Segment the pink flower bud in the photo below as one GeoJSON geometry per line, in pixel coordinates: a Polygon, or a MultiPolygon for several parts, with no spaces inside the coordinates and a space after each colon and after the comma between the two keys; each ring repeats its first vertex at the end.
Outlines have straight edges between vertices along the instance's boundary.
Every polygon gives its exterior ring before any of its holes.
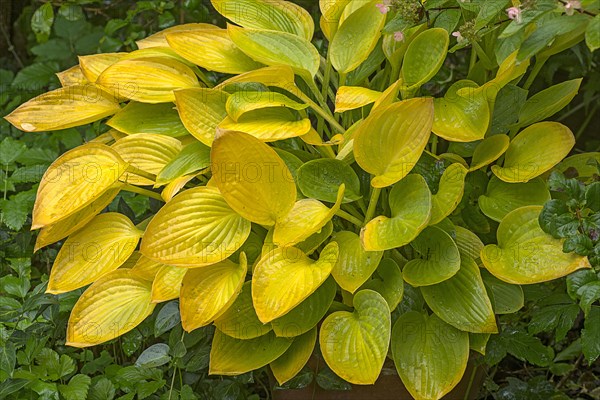
{"type": "Polygon", "coordinates": [[[517,7],[511,7],[507,9],[506,8],[507,15],[509,19],[514,20],[518,23],[522,22],[521,21],[521,10],[517,7]]]}
{"type": "Polygon", "coordinates": [[[404,33],[402,31],[398,31],[394,33],[394,39],[396,42],[400,42],[404,41],[405,37],[404,33]]]}

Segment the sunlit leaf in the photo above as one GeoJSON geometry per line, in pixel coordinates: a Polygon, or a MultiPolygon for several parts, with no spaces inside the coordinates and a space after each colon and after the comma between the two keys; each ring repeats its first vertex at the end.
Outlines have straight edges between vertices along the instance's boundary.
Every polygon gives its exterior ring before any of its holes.
{"type": "Polygon", "coordinates": [[[281,385],[290,380],[298,374],[306,364],[313,353],[317,337],[317,330],[316,327],[306,333],[294,339],[293,343],[284,354],[270,364],[271,369],[279,384],[281,385]]]}
{"type": "Polygon", "coordinates": [[[182,123],[175,107],[172,103],[155,104],[149,104],[134,102],[130,102],[125,107],[109,120],[105,123],[109,126],[127,134],[137,134],[141,133],[158,134],[174,137],[188,136],[188,132],[182,123]]]}
{"type": "Polygon", "coordinates": [[[102,72],[106,70],[108,67],[121,60],[127,53],[99,53],[101,54],[96,54],[80,56],[78,57],[81,70],[87,81],[95,83],[102,72]]]}
{"type": "Polygon", "coordinates": [[[171,266],[162,266],[158,271],[154,279],[152,287],[152,303],[159,303],[179,298],[183,279],[186,274],[187,270],[186,268],[171,266]]]}
{"type": "Polygon", "coordinates": [[[173,26],[155,33],[143,39],[136,41],[136,45],[137,45],[139,49],[153,48],[156,47],[168,47],[169,45],[166,39],[166,34],[170,33],[179,32],[198,30],[211,29],[219,29],[219,27],[215,25],[203,23],[188,23],[173,26]]]}
{"type": "Polygon", "coordinates": [[[333,241],[337,242],[339,247],[339,256],[337,262],[332,271],[332,275],[341,288],[351,293],[353,293],[370,278],[374,271],[376,270],[383,255],[383,251],[366,251],[361,245],[360,238],[356,233],[348,231],[341,231],[335,233],[332,237],[333,241]]]}
{"type": "Polygon", "coordinates": [[[69,86],[80,85],[84,85],[89,83],[89,82],[83,73],[82,69],[78,64],[68,69],[60,72],[56,74],[63,87],[69,86]]]}
{"type": "Polygon", "coordinates": [[[193,136],[204,144],[210,147],[214,139],[217,127],[227,115],[225,107],[228,95],[224,92],[216,89],[194,88],[196,89],[185,89],[175,91],[175,101],[177,106],[177,110],[184,126],[193,136]]]}
{"type": "Polygon", "coordinates": [[[362,87],[346,86],[342,86],[337,90],[335,101],[335,112],[338,113],[359,108],[373,103],[382,96],[382,92],[377,91],[362,87]]]}
{"type": "Polygon", "coordinates": [[[228,114],[233,121],[238,121],[241,116],[250,111],[266,108],[274,108],[283,107],[295,110],[303,110],[309,106],[306,104],[300,103],[291,99],[287,96],[276,92],[254,91],[248,91],[244,90],[232,94],[227,101],[226,107],[228,114]]]}
{"type": "Polygon", "coordinates": [[[536,178],[526,183],[506,183],[493,175],[488,184],[487,189],[485,194],[479,197],[478,203],[481,210],[488,217],[498,222],[502,221],[505,216],[512,211],[524,206],[537,205],[543,205],[552,198],[544,180],[540,178],[536,178]]]}
{"type": "Polygon", "coordinates": [[[236,121],[227,116],[218,126],[219,131],[234,131],[246,133],[258,138],[262,141],[270,142],[305,135],[311,130],[311,121],[307,118],[298,119],[296,115],[288,109],[281,107],[276,108],[263,108],[248,112],[244,114],[236,121]]]}

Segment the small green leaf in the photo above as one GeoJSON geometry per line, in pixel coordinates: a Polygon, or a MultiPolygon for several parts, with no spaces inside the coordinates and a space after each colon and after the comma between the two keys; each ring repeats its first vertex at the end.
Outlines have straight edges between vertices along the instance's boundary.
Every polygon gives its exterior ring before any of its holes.
{"type": "Polygon", "coordinates": [[[31,27],[36,36],[37,42],[43,42],[47,40],[51,32],[52,25],[54,21],[54,12],[53,8],[52,3],[45,3],[37,9],[34,13],[31,19],[31,27]]]}
{"type": "Polygon", "coordinates": [[[88,391],[91,383],[91,379],[88,375],[78,374],[71,378],[67,385],[59,385],[59,390],[62,396],[64,396],[66,400],[78,400],[87,398],[88,391]]]}
{"type": "Polygon", "coordinates": [[[589,365],[591,365],[600,355],[600,307],[594,305],[591,309],[584,323],[584,328],[581,333],[582,345],[582,350],[589,365]]]}
{"type": "Polygon", "coordinates": [[[169,353],[170,349],[168,345],[163,343],[158,343],[151,346],[142,352],[136,361],[136,366],[150,368],[161,366],[167,363],[171,360],[169,353]]]}
{"type": "Polygon", "coordinates": [[[565,107],[577,94],[582,80],[581,78],[563,82],[541,91],[528,99],[521,109],[519,116],[518,126],[527,126],[539,121],[547,119],[565,107]]]}
{"type": "Polygon", "coordinates": [[[154,336],[157,337],[170,330],[180,323],[181,321],[179,309],[179,301],[172,301],[164,305],[159,312],[155,320],[154,327],[154,336]]]}
{"type": "Polygon", "coordinates": [[[600,16],[596,15],[589,24],[586,30],[585,36],[585,40],[587,45],[589,49],[593,52],[599,48],[600,48],[600,16]]]}
{"type": "Polygon", "coordinates": [[[431,28],[419,34],[410,44],[405,54],[401,72],[401,78],[404,85],[407,86],[409,91],[414,91],[434,77],[442,65],[446,57],[449,41],[449,34],[444,28],[431,28]]]}
{"type": "Polygon", "coordinates": [[[338,190],[341,184],[345,184],[344,203],[356,201],[362,197],[360,191],[360,182],[358,177],[354,171],[349,165],[342,161],[334,159],[318,159],[307,162],[297,169],[297,184],[303,194],[307,197],[327,202],[336,203],[338,190]]]}

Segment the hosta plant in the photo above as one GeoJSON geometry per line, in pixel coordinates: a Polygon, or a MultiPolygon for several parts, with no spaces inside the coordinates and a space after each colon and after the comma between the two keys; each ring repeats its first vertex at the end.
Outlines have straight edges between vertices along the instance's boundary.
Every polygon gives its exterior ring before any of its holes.
{"type": "Polygon", "coordinates": [[[517,6],[507,1],[321,1],[319,41],[311,14],[293,3],[281,0],[212,0],[215,9],[231,22],[225,27],[203,24],[177,25],[138,42],[139,51],[81,56],[79,65],[59,74],[63,87],[28,101],[6,118],[16,127],[29,132],[63,129],[102,120],[107,132],[59,157],[43,176],[33,212],[33,229],[39,229],[37,248],[64,240],[48,280],[48,292],[58,294],[88,286],[74,308],[68,324],[67,345],[85,347],[108,341],[134,328],[150,314],[157,303],[179,298],[182,326],[189,331],[212,324],[216,327],[210,361],[211,374],[235,375],[269,366],[280,385],[292,379],[317,351],[336,374],[353,384],[374,384],[387,357],[392,358],[406,387],[416,399],[438,399],[450,391],[464,374],[470,350],[484,352],[488,336],[498,332],[495,315],[516,312],[523,304],[521,285],[548,281],[590,266],[586,257],[562,251],[564,243],[543,231],[537,219],[550,196],[547,174],[569,154],[576,140],[568,126],[547,120],[576,96],[581,79],[570,80],[528,97],[528,89],[547,58],[585,39],[592,51],[597,47],[595,10],[585,2],[530,1],[517,6]],[[123,214],[103,211],[122,190],[163,201],[163,207],[146,220],[133,221],[123,214]]]}

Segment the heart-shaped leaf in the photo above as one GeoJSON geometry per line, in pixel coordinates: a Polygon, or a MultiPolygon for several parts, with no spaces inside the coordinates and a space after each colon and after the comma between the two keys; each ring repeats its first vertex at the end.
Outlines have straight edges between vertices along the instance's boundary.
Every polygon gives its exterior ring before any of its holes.
{"type": "Polygon", "coordinates": [[[432,196],[432,203],[431,218],[429,224],[434,225],[440,222],[451,214],[456,208],[461,201],[464,193],[465,183],[465,179],[468,171],[461,163],[454,163],[447,168],[442,175],[437,193],[432,196]]]}
{"type": "Polygon", "coordinates": [[[252,287],[253,302],[259,319],[264,323],[270,322],[288,313],[318,289],[326,280],[337,261],[339,252],[337,243],[333,242],[325,247],[320,255],[319,260],[315,261],[309,258],[300,250],[294,247],[278,248],[264,256],[255,267],[253,272],[252,287]]]}
{"type": "Polygon", "coordinates": [[[411,244],[413,248],[422,258],[416,258],[408,262],[403,269],[403,276],[405,281],[414,287],[433,285],[444,281],[455,275],[460,269],[461,258],[457,245],[449,234],[439,228],[434,226],[430,226],[425,229],[421,233],[411,244]]]}
{"type": "Polygon", "coordinates": [[[253,305],[251,287],[251,282],[247,282],[242,285],[242,290],[233,303],[222,315],[215,319],[214,324],[219,330],[229,336],[239,339],[253,339],[264,335],[272,330],[271,324],[264,324],[259,320],[253,305]]]}
{"type": "Polygon", "coordinates": [[[493,175],[489,182],[485,195],[480,196],[478,202],[481,211],[487,216],[495,221],[500,222],[508,213],[521,207],[532,205],[543,205],[552,198],[544,180],[540,178],[536,178],[526,183],[507,183],[499,179],[493,175]]]}
{"type": "Polygon", "coordinates": [[[142,234],[125,215],[114,213],[106,213],[97,216],[84,227],[69,237],[59,252],[54,262],[49,279],[47,293],[58,294],[74,290],[90,284],[100,277],[115,270],[126,261],[136,248],[142,234]]]}
{"type": "Polygon", "coordinates": [[[341,288],[351,293],[353,293],[370,278],[374,271],[376,270],[383,255],[383,251],[365,251],[361,244],[360,238],[356,233],[348,231],[341,231],[335,233],[332,238],[339,245],[339,257],[335,266],[332,271],[332,275],[341,288]]]}
{"type": "Polygon", "coordinates": [[[407,175],[419,159],[429,139],[433,118],[433,101],[429,98],[417,98],[394,103],[388,106],[379,108],[363,121],[354,134],[354,152],[356,160],[363,169],[375,176],[371,182],[373,187],[380,188],[389,186],[399,181],[407,175]]]}
{"type": "Polygon", "coordinates": [[[356,201],[362,197],[360,193],[360,182],[356,173],[349,165],[342,161],[334,159],[315,159],[304,164],[297,170],[297,183],[304,196],[327,202],[336,203],[339,187],[343,184],[345,187],[343,203],[356,201]]]}
{"type": "Polygon", "coordinates": [[[527,182],[549,170],[569,154],[575,143],[574,135],[568,127],[556,122],[541,122],[530,126],[518,134],[510,144],[505,154],[505,159],[502,167],[496,165],[492,166],[493,173],[499,178],[506,182],[527,182]],[[537,150],[541,148],[546,149],[543,153],[537,150]]]}
{"type": "Polygon", "coordinates": [[[293,343],[283,355],[274,361],[270,363],[271,369],[280,386],[282,385],[296,376],[306,364],[313,353],[317,337],[317,328],[315,327],[302,335],[294,339],[293,343]]]}
{"type": "Polygon", "coordinates": [[[432,196],[427,184],[421,175],[411,174],[403,179],[393,187],[389,194],[389,201],[392,217],[380,216],[370,221],[361,231],[361,240],[364,247],[367,251],[387,250],[403,246],[413,241],[424,228],[428,225],[431,214],[432,196]]]}
{"type": "Polygon", "coordinates": [[[402,381],[412,396],[417,400],[440,399],[457,385],[465,372],[469,356],[469,334],[459,330],[444,322],[434,314],[429,316],[413,311],[409,311],[401,316],[395,323],[392,334],[392,352],[397,371],[402,381]]]}
{"type": "Polygon", "coordinates": [[[257,338],[246,340],[233,338],[217,330],[216,330],[213,338],[210,355],[209,373],[213,375],[240,375],[261,368],[277,359],[284,354],[291,345],[293,341],[292,339],[276,337],[272,331],[264,335],[257,338]]]}
{"type": "Polygon", "coordinates": [[[462,257],[460,270],[452,277],[440,283],[422,287],[421,291],[427,304],[437,316],[449,324],[463,331],[478,333],[498,333],[494,312],[489,299],[477,264],[471,258],[462,257]]]}
{"type": "Polygon", "coordinates": [[[130,102],[120,111],[105,123],[109,126],[127,134],[138,134],[142,133],[155,134],[159,134],[174,137],[181,137],[189,134],[181,121],[173,103],[149,104],[134,102],[130,102]]]}
{"type": "Polygon", "coordinates": [[[362,385],[374,384],[380,373],[388,351],[390,341],[391,325],[390,311],[387,302],[379,293],[371,290],[362,290],[353,297],[354,312],[338,311],[328,316],[323,322],[320,332],[320,347],[324,358],[327,364],[338,376],[351,383],[362,385]]]}
{"type": "Polygon", "coordinates": [[[279,220],[286,216],[293,208],[296,200],[296,187],[291,174],[285,163],[271,147],[250,135],[238,132],[223,132],[214,141],[211,153],[211,161],[214,182],[220,190],[229,205],[244,218],[261,225],[272,226],[279,220]],[[242,147],[245,152],[239,152],[242,147]]]}
{"type": "Polygon", "coordinates": [[[214,264],[227,258],[239,248],[247,238],[250,232],[251,224],[230,208],[223,197],[215,187],[199,187],[184,191],[162,207],[152,219],[147,227],[142,240],[140,251],[147,257],[168,265],[198,267],[214,264]]]}
{"type": "Polygon", "coordinates": [[[74,306],[69,319],[67,331],[66,345],[77,347],[87,347],[102,343],[115,338],[133,329],[152,313],[156,304],[151,304],[151,282],[133,277],[127,269],[119,269],[104,276],[92,284],[82,295],[74,306]]]}
{"type": "Polygon", "coordinates": [[[232,305],[242,288],[247,271],[247,263],[245,257],[241,257],[239,265],[228,260],[206,267],[188,270],[183,280],[180,296],[180,309],[183,328],[188,332],[209,324],[221,315],[232,305]]]}
{"type": "Polygon", "coordinates": [[[475,171],[488,165],[495,161],[503,155],[509,147],[510,141],[508,135],[498,134],[486,138],[478,144],[473,153],[473,158],[472,156],[470,171],[475,171]]]}
{"type": "Polygon", "coordinates": [[[175,91],[175,101],[179,115],[184,126],[193,136],[207,146],[211,146],[214,140],[217,127],[227,115],[226,109],[227,93],[215,89],[197,88],[179,90],[175,91]]]}
{"type": "Polygon", "coordinates": [[[360,289],[370,289],[375,291],[382,295],[388,304],[390,310],[395,310],[402,300],[404,292],[404,282],[400,268],[393,259],[387,258],[381,261],[376,271],[375,277],[364,284],[360,289]]]}
{"type": "Polygon", "coordinates": [[[498,278],[506,282],[516,284],[530,284],[544,282],[565,276],[579,269],[590,268],[590,264],[587,258],[579,256],[574,253],[563,253],[562,248],[562,242],[545,233],[540,227],[538,219],[543,207],[539,206],[527,206],[515,210],[506,215],[500,224],[497,233],[498,245],[491,244],[486,246],[481,253],[481,260],[488,271],[498,278]]]}

